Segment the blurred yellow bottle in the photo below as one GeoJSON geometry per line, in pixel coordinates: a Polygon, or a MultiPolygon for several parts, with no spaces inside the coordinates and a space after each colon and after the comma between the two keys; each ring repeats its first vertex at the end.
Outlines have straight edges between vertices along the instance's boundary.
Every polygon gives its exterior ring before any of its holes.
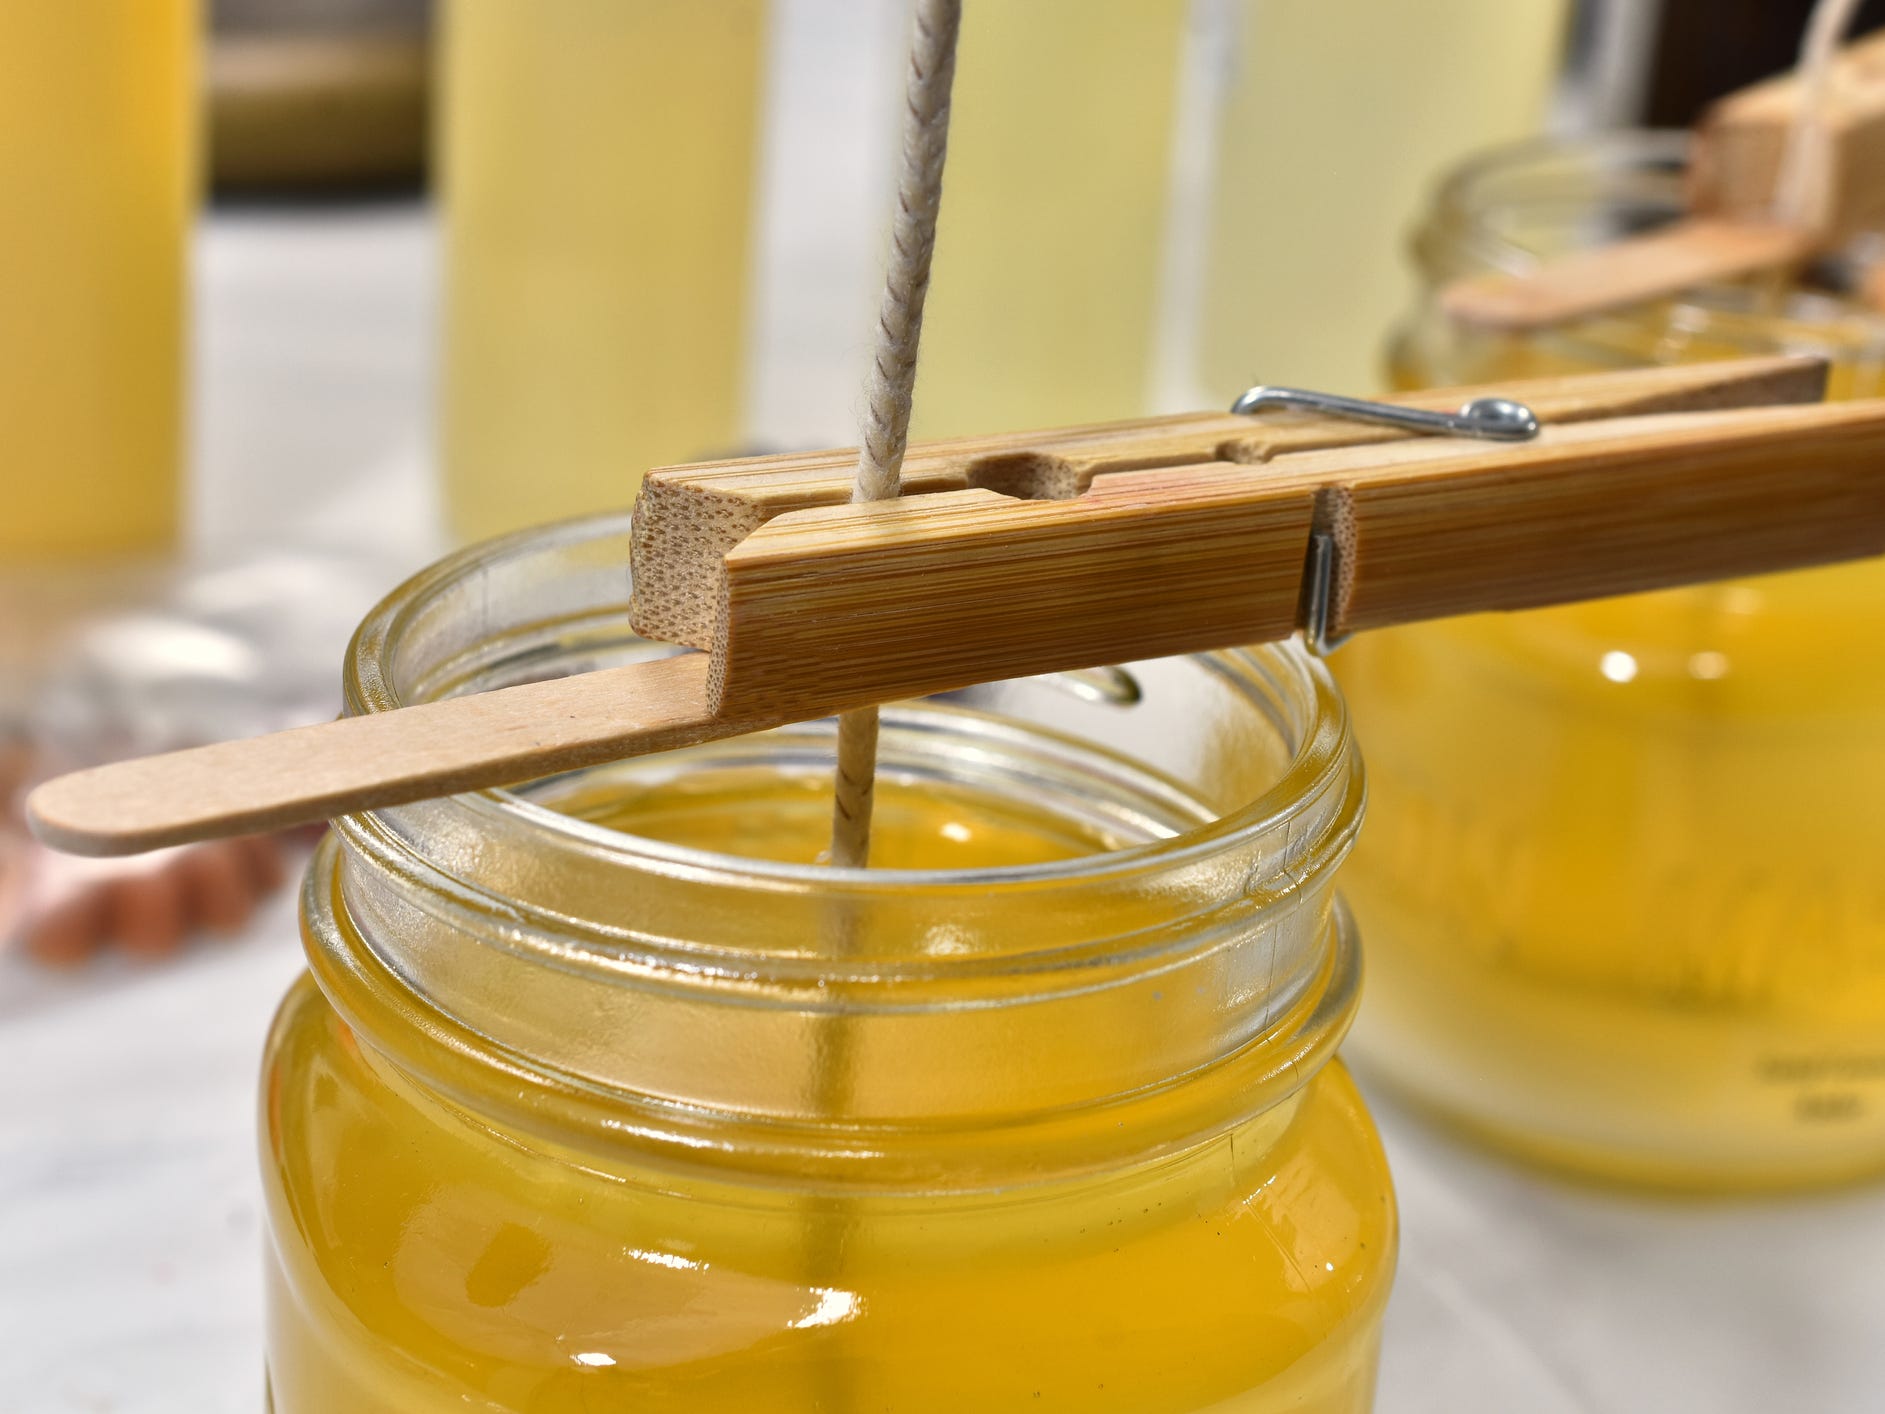
{"type": "Polygon", "coordinates": [[[966,8],[954,94],[944,199],[915,400],[917,435],[937,436],[1133,416],[1144,409],[1148,393],[1166,218],[1174,108],[1188,0],[989,0],[966,8]]]}
{"type": "Polygon", "coordinates": [[[1433,182],[1466,152],[1536,133],[1542,124],[1568,21],[1564,0],[1239,0],[1233,73],[1221,125],[1196,381],[1211,399],[1226,401],[1254,381],[1289,382],[1353,392],[1380,382],[1377,355],[1383,332],[1413,298],[1401,248],[1433,182]]]}
{"type": "Polygon", "coordinates": [[[447,219],[443,455],[447,515],[458,534],[476,538],[538,521],[631,502],[646,468],[727,448],[738,436],[759,69],[766,14],[765,0],[451,0],[443,14],[442,176],[447,219]]]}
{"type": "Polygon", "coordinates": [[[148,548],[169,542],[177,531],[182,431],[185,242],[194,198],[198,13],[196,0],[19,0],[0,6],[0,392],[0,556],[25,557],[148,548]]]}

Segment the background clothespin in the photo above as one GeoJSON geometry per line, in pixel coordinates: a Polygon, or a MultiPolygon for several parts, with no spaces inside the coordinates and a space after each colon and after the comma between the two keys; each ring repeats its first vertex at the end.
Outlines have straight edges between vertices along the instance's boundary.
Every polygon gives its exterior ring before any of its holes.
{"type": "Polygon", "coordinates": [[[1771,358],[1571,376],[1400,397],[1370,416],[1194,414],[911,447],[899,500],[852,502],[852,450],[656,469],[635,511],[633,618],[638,631],[697,651],[79,772],[38,787],[26,807],[41,838],[77,853],[113,854],[286,825],[496,785],[984,681],[1281,638],[1300,627],[1317,643],[1359,630],[1457,613],[1529,607],[1885,553],[1885,402],[1819,403],[1827,370],[1820,361],[1771,358]],[[1426,437],[1377,421],[1382,412],[1454,410],[1488,396],[1518,399],[1543,428],[1522,442],[1426,437]]]}
{"type": "Polygon", "coordinates": [[[1740,90],[1711,106],[1694,129],[1686,218],[1654,232],[1547,261],[1529,272],[1479,275],[1457,281],[1442,293],[1443,308],[1455,322],[1493,330],[1524,331],[1565,323],[1709,284],[1737,281],[1769,270],[1790,270],[1866,231],[1885,229],[1885,34],[1847,45],[1822,63],[1740,90]]]}

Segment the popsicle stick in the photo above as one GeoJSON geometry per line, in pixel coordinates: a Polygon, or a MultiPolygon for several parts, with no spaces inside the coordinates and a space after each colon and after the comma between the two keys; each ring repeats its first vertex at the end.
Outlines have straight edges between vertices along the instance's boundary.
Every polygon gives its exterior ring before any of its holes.
{"type": "Polygon", "coordinates": [[[701,653],[684,655],[356,717],[80,771],[45,783],[30,794],[26,809],[35,834],[53,847],[87,856],[125,854],[207,838],[283,828],[351,812],[519,782],[604,761],[744,732],[765,724],[715,717],[706,693],[708,661],[701,653]]]}
{"type": "MultiPolygon", "coordinates": [[[[1227,414],[1186,414],[1045,431],[920,443],[909,449],[902,472],[905,497],[980,487],[1033,499],[1064,499],[1079,495],[1101,474],[1221,460],[1258,465],[1292,453],[1408,440],[1408,432],[1333,418],[1296,415],[1248,417],[1227,414]]],[[[658,468],[647,475],[638,503],[633,534],[634,626],[649,638],[712,649],[718,617],[718,580],[722,558],[761,525],[787,512],[848,503],[857,452],[838,450],[658,468]]],[[[1452,411],[1478,395],[1496,394],[1521,400],[1549,425],[1656,412],[1816,402],[1825,394],[1825,361],[1798,357],[1762,358],[1518,380],[1495,385],[1429,390],[1383,400],[1405,406],[1452,411]]]]}
{"type": "Polygon", "coordinates": [[[1808,258],[1817,243],[1811,234],[1798,229],[1760,220],[1693,217],[1639,238],[1594,247],[1550,262],[1524,274],[1494,273],[1466,278],[1447,287],[1440,296],[1443,312],[1457,323],[1506,332],[1535,330],[1586,318],[1705,285],[1741,279],[1760,271],[1793,265],[1808,258]]]}

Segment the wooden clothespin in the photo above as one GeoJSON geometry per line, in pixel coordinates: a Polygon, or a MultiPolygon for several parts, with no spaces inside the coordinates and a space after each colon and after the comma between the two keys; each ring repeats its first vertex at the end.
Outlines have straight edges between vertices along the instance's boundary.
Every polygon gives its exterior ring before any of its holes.
{"type": "Polygon", "coordinates": [[[1494,330],[1525,331],[1561,324],[1703,286],[1794,267],[1862,232],[1885,230],[1885,34],[1846,45],[1831,62],[1817,101],[1800,74],[1783,75],[1727,96],[1708,109],[1694,131],[1688,186],[1689,217],[1650,233],[1551,260],[1528,272],[1477,275],[1457,281],[1441,293],[1442,308],[1456,322],[1494,330]]]}
{"type": "Polygon", "coordinates": [[[1314,639],[1449,613],[1526,607],[1885,553],[1885,402],[1822,404],[1823,362],[1763,359],[1540,380],[1395,398],[1393,406],[1448,411],[1483,393],[1521,400],[1545,426],[1533,440],[1513,443],[1430,437],[1333,416],[1200,414],[914,446],[905,460],[902,499],[850,504],[853,451],[666,467],[649,474],[635,513],[633,621],[642,633],[698,652],[95,769],[40,786],[27,808],[43,839],[76,852],[119,853],[513,783],[564,770],[971,683],[1286,637],[1305,624],[1314,639]]]}

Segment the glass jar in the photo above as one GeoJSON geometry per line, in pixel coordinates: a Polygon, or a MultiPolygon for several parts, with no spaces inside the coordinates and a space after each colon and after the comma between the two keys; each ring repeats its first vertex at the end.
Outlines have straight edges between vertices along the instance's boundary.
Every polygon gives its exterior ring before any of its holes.
{"type": "MultiPolygon", "coordinates": [[[[839,870],[809,862],[829,812],[830,724],[816,724],[339,821],[309,871],[303,912],[311,972],[286,999],[268,1045],[260,1109],[270,1254],[268,1365],[276,1414],[590,1410],[1365,1411],[1396,1242],[1394,1205],[1376,1134],[1334,1051],[1356,1002],[1356,940],[1331,885],[1360,820],[1361,768],[1333,682],[1297,649],[1274,647],[994,686],[886,711],[874,870],[839,870]]],[[[664,653],[626,629],[627,516],[568,523],[470,549],[412,580],[367,619],[349,656],[347,706],[357,713],[664,653]]]]}
{"type": "MultiPolygon", "coordinates": [[[[1344,881],[1371,945],[1371,993],[1356,1045],[1388,1081],[1509,1148],[1593,1174],[1690,1188],[1788,1185],[1847,1178],[1885,1165],[1885,874],[1876,861],[1885,826],[1885,604],[1885,561],[1514,614],[1472,617],[1361,636],[1335,662],[1368,746],[1375,800],[1369,835],[1344,881]]],[[[1827,355],[1836,398],[1879,394],[1885,363],[1885,322],[1828,290],[1719,288],[1527,336],[1494,336],[1449,325],[1431,298],[1450,279],[1651,228],[1680,215],[1685,139],[1678,134],[1624,133],[1591,142],[1513,148],[1466,166],[1447,183],[1414,245],[1427,296],[1392,350],[1400,387],[1495,382],[1510,377],[1785,351],[1827,355]]],[[[1816,273],[1837,283],[1842,259],[1816,273]]]]}

